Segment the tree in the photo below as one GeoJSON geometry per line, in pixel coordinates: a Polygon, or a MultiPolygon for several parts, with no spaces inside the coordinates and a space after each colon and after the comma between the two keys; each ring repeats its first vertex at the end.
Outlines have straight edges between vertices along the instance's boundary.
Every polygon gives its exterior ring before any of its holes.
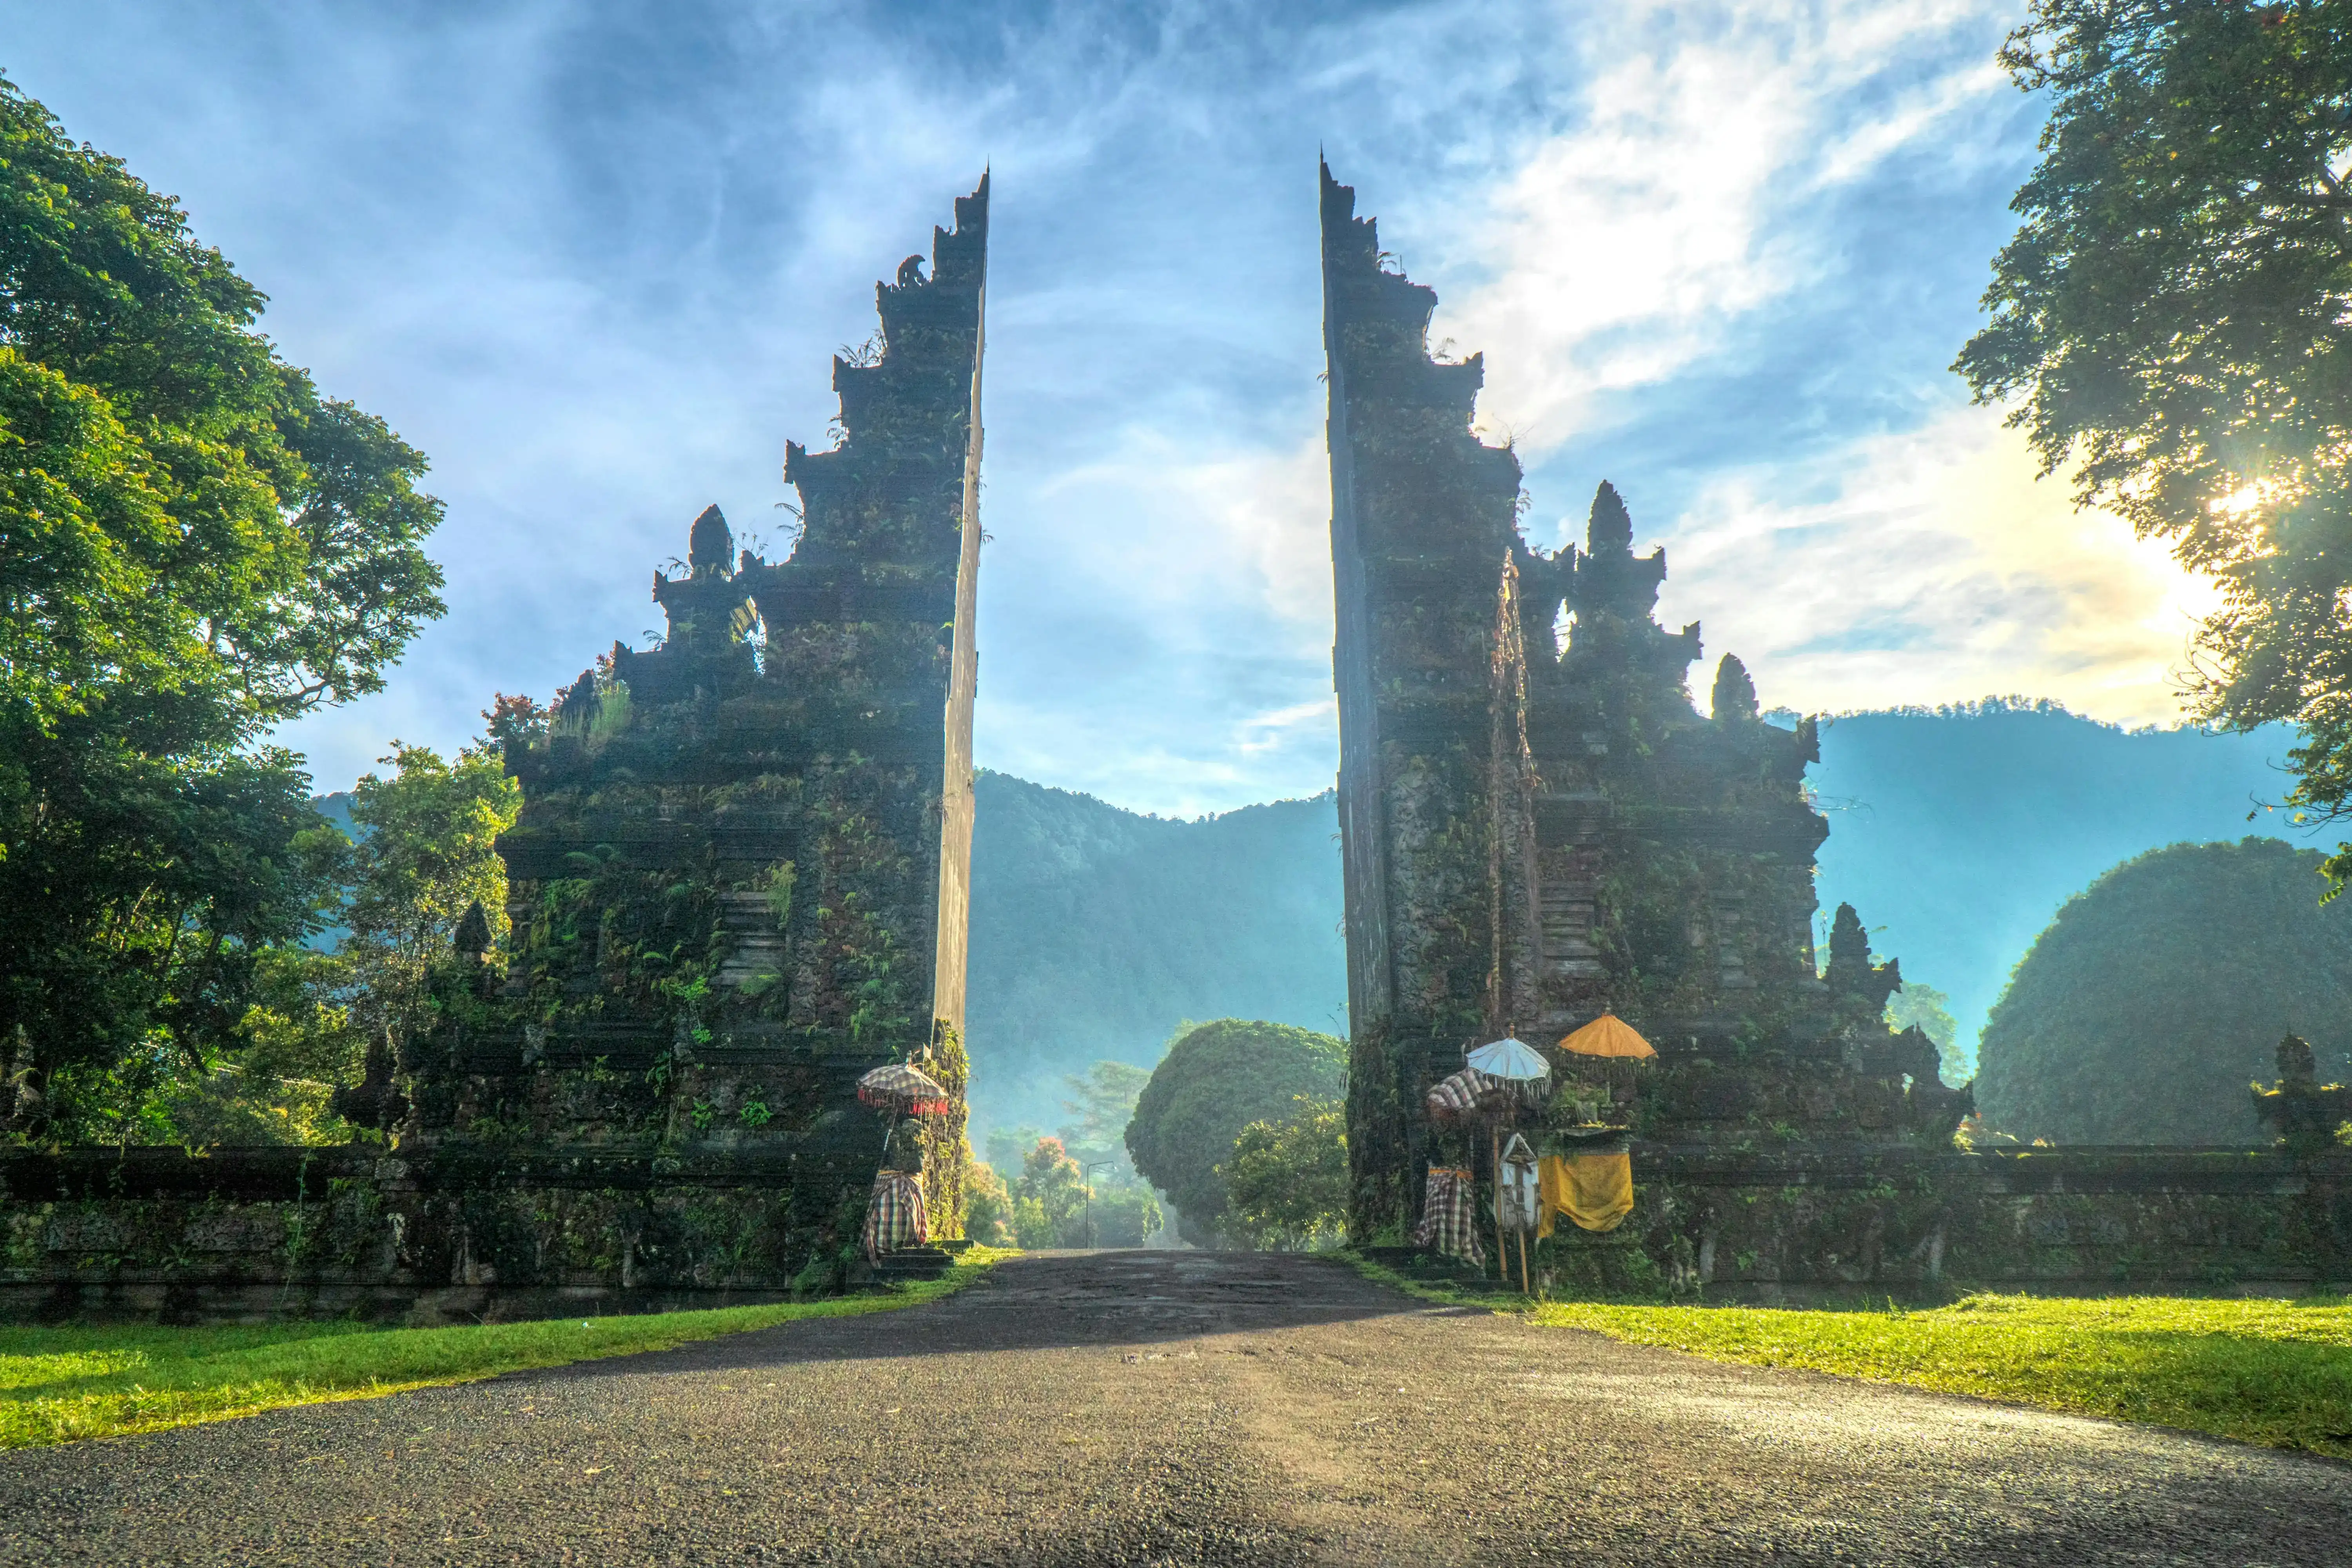
{"type": "MultiPolygon", "coordinates": [[[[2240,727],[2284,719],[2305,726],[2290,803],[2337,816],[2352,806],[2352,631],[2342,607],[2352,573],[2352,202],[2340,172],[2352,147],[2352,14],[2312,0],[2252,5],[2207,0],[2035,0],[2031,20],[2011,35],[2000,58],[2021,88],[2051,95],[2040,163],[2011,204],[2026,221],[1995,262],[1987,323],[1956,362],[1980,402],[2020,398],[2010,423],[2024,425],[2047,472],[2074,463],[2078,500],[2115,509],[2144,537],[2169,539],[2183,563],[2217,577],[2224,601],[2200,629],[2191,695],[2201,718],[2240,727]]],[[[2352,852],[2338,852],[2330,875],[2352,875],[2352,852]]]]}
{"type": "Polygon", "coordinates": [[[514,824],[521,805],[520,787],[506,774],[498,744],[484,741],[446,761],[429,748],[396,742],[387,761],[396,769],[391,778],[364,774],[352,792],[351,818],[360,836],[351,856],[352,896],[344,916],[351,933],[341,950],[350,964],[353,1013],[370,1037],[383,1037],[395,1050],[429,1022],[430,976],[448,958],[458,925],[472,907],[483,910],[488,936],[494,942],[507,931],[505,865],[494,849],[498,836],[514,824]]]}
{"type": "Polygon", "coordinates": [[[1343,1092],[1347,1047],[1336,1037],[1286,1025],[1226,1019],[1191,1026],[1173,1040],[1139,1097],[1125,1139],[1139,1172],[1169,1197],[1177,1211],[1180,1232],[1197,1245],[1213,1245],[1229,1221],[1226,1184],[1218,1168],[1227,1161],[1243,1129],[1254,1121],[1287,1117],[1299,1095],[1328,1100],[1343,1092]]]}
{"type": "Polygon", "coordinates": [[[1002,1247],[1015,1245],[1018,1239],[1013,1229],[1013,1201],[1004,1183],[990,1164],[974,1160],[968,1165],[963,1184],[966,1237],[978,1245],[1002,1247]]]}
{"type": "Polygon", "coordinates": [[[1118,1061],[1104,1060],[1094,1063],[1084,1075],[1066,1075],[1064,1081],[1076,1098],[1063,1101],[1063,1108],[1077,1118],[1060,1131],[1063,1142],[1083,1166],[1093,1167],[1106,1161],[1114,1163],[1109,1177],[1115,1183],[1132,1183],[1136,1177],[1123,1141],[1138,1099],[1150,1077],[1150,1070],[1118,1061]]]}
{"type": "Polygon", "coordinates": [[[1349,1188],[1344,1102],[1298,1096],[1290,1115],[1279,1121],[1259,1120],[1243,1129],[1221,1171],[1228,1192],[1230,1228],[1258,1249],[1303,1250],[1345,1237],[1349,1188]]]}
{"type": "Polygon", "coordinates": [[[325,397],[256,330],[265,297],[191,234],[184,214],[110,157],[72,142],[45,109],[0,78],[0,1047],[9,1068],[3,1112],[16,1131],[64,1138],[106,1133],[165,1076],[209,1070],[259,993],[265,950],[298,942],[327,920],[337,845],[310,805],[299,756],[259,742],[271,724],[373,690],[421,622],[441,613],[438,572],[422,552],[441,504],[415,488],[425,463],[373,416],[325,397]]]}
{"type": "Polygon", "coordinates": [[[2274,839],[2249,838],[2235,844],[2175,845],[2122,863],[2065,904],[2019,964],[1981,1035],[1977,1093],[1986,1125],[2029,1141],[2252,1144],[2263,1141],[2247,1089],[2251,1080],[2272,1079],[2277,1042],[2290,1031],[2312,1041],[2328,1075],[2341,1076],[2352,1041],[2352,902],[2315,907],[2321,857],[2274,839]]]}
{"type": "Polygon", "coordinates": [[[1954,1087],[1969,1082],[1974,1074],[1969,1054],[1958,1041],[1958,1022],[1949,1010],[1949,995],[1918,982],[1906,982],[1889,996],[1885,1014],[1887,1027],[1899,1031],[1916,1025],[1937,1047],[1940,1057],[1939,1078],[1954,1087]]]}
{"type": "Polygon", "coordinates": [[[1057,1138],[1041,1137],[1023,1158],[1021,1173],[1013,1187],[1013,1225],[1021,1245],[1025,1247],[1069,1247],[1085,1246],[1083,1214],[1091,1193],[1083,1181],[1080,1169],[1057,1138]]]}

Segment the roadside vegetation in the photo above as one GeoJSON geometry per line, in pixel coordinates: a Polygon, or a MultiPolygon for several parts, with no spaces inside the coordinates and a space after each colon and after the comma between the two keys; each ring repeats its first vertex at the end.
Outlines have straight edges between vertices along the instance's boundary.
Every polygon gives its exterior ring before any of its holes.
{"type": "Polygon", "coordinates": [[[1150,1072],[1126,1063],[1104,1060],[1062,1080],[1072,1097],[1061,1103],[1071,1119],[1053,1136],[1033,1126],[997,1129],[985,1139],[988,1159],[967,1182],[966,1233],[976,1240],[1037,1248],[1144,1246],[1166,1226],[1166,1216],[1151,1187],[1137,1172],[1120,1138],[1150,1072]]]}
{"type": "Polygon", "coordinates": [[[1528,1315],[1537,1325],[1592,1330],[1629,1342],[1669,1347],[1718,1361],[1816,1371],[2073,1413],[2158,1425],[2252,1443],[2352,1457],[2352,1304],[2338,1297],[2294,1301],[2135,1297],[2079,1300],[1979,1294],[1934,1310],[1867,1311],[1575,1303],[1542,1303],[1528,1315]]]}
{"type": "Polygon", "coordinates": [[[695,1311],[422,1329],[386,1329],[344,1321],[298,1321],[258,1326],[172,1328],[131,1323],[0,1328],[0,1449],[152,1431],[308,1404],[367,1398],[597,1358],[638,1353],[806,1319],[852,1316],[933,1301],[964,1287],[1006,1254],[975,1246],[939,1280],[910,1283],[879,1294],[695,1311]]]}
{"type": "MultiPolygon", "coordinates": [[[[1177,1212],[1179,1234],[1196,1246],[1249,1247],[1295,1223],[1289,1215],[1267,1215],[1255,1222],[1234,1214],[1228,1175],[1245,1130],[1263,1122],[1265,1130],[1253,1136],[1252,1150],[1262,1156],[1276,1145],[1295,1151],[1304,1146],[1297,1134],[1286,1140],[1276,1131],[1303,1113],[1299,1101],[1331,1102],[1344,1092],[1348,1045],[1335,1037],[1265,1020],[1225,1019],[1182,1026],[1140,1090],[1122,1140],[1139,1173],[1170,1198],[1177,1212]]],[[[1342,1123],[1334,1118],[1328,1126],[1335,1138],[1342,1123]]]]}

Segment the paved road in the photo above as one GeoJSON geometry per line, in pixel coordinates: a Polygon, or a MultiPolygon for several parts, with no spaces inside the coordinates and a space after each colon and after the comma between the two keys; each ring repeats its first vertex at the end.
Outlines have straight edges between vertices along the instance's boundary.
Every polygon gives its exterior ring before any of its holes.
{"type": "Polygon", "coordinates": [[[1733,1367],[1407,1300],[1312,1258],[1117,1251],[1020,1258],[949,1301],[906,1311],[801,1324],[665,1352],[123,1440],[0,1457],[0,1563],[142,1564],[698,1563],[1653,1563],[2344,1564],[2352,1562],[2352,1470],[2324,1460],[1799,1373],[1733,1367]]]}

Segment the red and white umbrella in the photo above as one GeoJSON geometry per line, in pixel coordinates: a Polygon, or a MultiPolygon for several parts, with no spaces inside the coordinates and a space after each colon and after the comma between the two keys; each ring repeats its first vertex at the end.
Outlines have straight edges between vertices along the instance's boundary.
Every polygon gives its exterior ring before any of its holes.
{"type": "Polygon", "coordinates": [[[861,1102],[877,1109],[911,1115],[945,1115],[952,1112],[953,1104],[947,1089],[928,1075],[910,1065],[893,1063],[871,1070],[858,1079],[857,1097],[861,1102]]]}

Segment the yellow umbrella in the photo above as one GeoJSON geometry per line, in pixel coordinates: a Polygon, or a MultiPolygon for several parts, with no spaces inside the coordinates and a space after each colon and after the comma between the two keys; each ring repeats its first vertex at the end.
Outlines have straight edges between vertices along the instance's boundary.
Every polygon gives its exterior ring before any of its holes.
{"type": "Polygon", "coordinates": [[[1607,1011],[1596,1019],[1563,1037],[1559,1043],[1559,1049],[1573,1053],[1601,1058],[1654,1058],[1655,1050],[1637,1031],[1607,1011]]]}

